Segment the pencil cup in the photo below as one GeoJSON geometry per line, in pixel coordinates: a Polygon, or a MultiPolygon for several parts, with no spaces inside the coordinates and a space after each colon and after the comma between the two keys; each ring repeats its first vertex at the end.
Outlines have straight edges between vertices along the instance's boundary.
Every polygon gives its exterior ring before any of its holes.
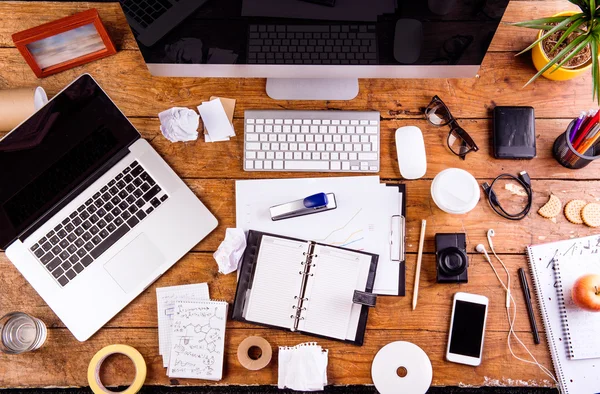
{"type": "Polygon", "coordinates": [[[569,136],[576,121],[572,121],[567,128],[565,132],[560,135],[555,141],[553,147],[553,155],[558,162],[563,166],[570,169],[581,169],[600,157],[600,148],[596,145],[591,146],[585,153],[581,154],[574,149],[572,145],[569,136]]]}

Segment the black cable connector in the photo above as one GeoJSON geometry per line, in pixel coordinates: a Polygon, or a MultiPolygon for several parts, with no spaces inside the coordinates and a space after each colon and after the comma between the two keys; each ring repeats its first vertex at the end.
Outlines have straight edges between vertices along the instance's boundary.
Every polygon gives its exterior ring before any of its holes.
{"type": "Polygon", "coordinates": [[[531,184],[531,179],[526,171],[519,172],[518,178],[510,174],[501,174],[492,181],[491,185],[486,182],[482,183],[482,187],[489,203],[490,207],[499,215],[510,220],[521,220],[526,217],[530,210],[532,205],[533,195],[531,184]],[[496,182],[501,179],[510,179],[519,183],[525,190],[528,196],[528,201],[526,207],[520,212],[515,214],[507,212],[501,205],[496,194],[493,189],[496,182]]]}

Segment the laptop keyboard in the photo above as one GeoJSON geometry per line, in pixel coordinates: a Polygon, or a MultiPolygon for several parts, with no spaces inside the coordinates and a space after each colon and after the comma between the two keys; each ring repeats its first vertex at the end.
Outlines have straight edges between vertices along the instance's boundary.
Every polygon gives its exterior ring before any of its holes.
{"type": "Polygon", "coordinates": [[[35,243],[30,250],[54,277],[60,285],[64,287],[115,243],[149,215],[163,202],[168,199],[168,196],[138,162],[134,161],[83,204],[64,218],[62,222],[35,243]]]}
{"type": "Polygon", "coordinates": [[[172,5],[169,0],[121,0],[120,2],[125,13],[134,19],[144,27],[146,27],[165,13],[172,5]]]}
{"type": "Polygon", "coordinates": [[[366,25],[250,25],[249,29],[248,54],[248,64],[377,64],[377,45],[375,25],[366,25]]]}

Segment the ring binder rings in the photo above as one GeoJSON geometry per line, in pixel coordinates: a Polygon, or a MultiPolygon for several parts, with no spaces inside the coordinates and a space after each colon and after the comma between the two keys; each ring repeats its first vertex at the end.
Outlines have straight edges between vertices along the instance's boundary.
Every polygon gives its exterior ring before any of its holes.
{"type": "Polygon", "coordinates": [[[369,306],[375,306],[375,296],[372,292],[377,267],[378,255],[363,252],[250,230],[248,234],[247,248],[241,263],[232,316],[234,320],[250,322],[307,334],[336,339],[359,345],[363,342],[369,306]],[[294,256],[305,257],[298,265],[290,264],[287,261],[298,261],[294,256]],[[356,293],[362,294],[355,301],[356,293]]]}
{"type": "Polygon", "coordinates": [[[236,227],[241,228],[246,232],[252,229],[274,234],[281,234],[301,239],[311,239],[318,242],[359,250],[365,250],[378,255],[378,271],[372,292],[379,295],[406,296],[405,265],[405,224],[408,219],[406,204],[406,185],[397,183],[381,184],[379,176],[361,176],[356,177],[273,179],[236,181],[236,227]],[[338,208],[316,215],[309,215],[281,221],[272,221],[269,215],[264,214],[273,205],[325,190],[335,194],[338,208]]]}

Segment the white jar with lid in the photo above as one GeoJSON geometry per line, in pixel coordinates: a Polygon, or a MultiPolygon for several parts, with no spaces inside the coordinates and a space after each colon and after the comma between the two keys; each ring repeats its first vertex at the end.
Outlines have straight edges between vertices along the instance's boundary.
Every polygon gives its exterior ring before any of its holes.
{"type": "Polygon", "coordinates": [[[468,212],[475,208],[480,199],[480,193],[479,186],[475,178],[468,172],[464,170],[456,168],[449,168],[438,173],[434,179],[431,186],[431,192],[432,198],[435,203],[442,211],[453,214],[463,214],[468,212]]]}

